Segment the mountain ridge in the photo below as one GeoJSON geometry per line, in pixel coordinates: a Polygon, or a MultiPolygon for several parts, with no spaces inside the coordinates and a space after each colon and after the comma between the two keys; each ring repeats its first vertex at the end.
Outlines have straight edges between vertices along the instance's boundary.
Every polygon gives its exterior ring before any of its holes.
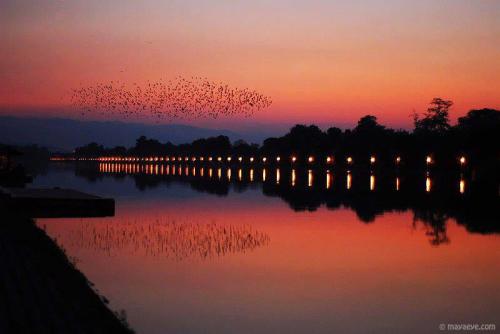
{"type": "Polygon", "coordinates": [[[187,143],[199,138],[223,135],[228,136],[231,141],[248,138],[234,131],[223,129],[213,129],[181,124],[155,124],[129,123],[118,121],[86,121],[63,118],[22,117],[12,116],[0,116],[0,142],[5,144],[26,145],[35,144],[54,150],[69,151],[79,146],[94,142],[110,147],[119,146],[133,146],[137,138],[142,135],[159,140],[161,142],[171,142],[175,144],[187,143]]]}

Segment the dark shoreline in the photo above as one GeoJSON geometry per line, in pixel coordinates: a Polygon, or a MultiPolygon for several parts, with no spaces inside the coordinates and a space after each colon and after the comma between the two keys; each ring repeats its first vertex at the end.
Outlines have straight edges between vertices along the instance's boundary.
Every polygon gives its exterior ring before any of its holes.
{"type": "Polygon", "coordinates": [[[75,268],[62,249],[43,230],[36,226],[32,219],[6,213],[0,228],[0,247],[2,255],[0,259],[1,273],[0,295],[3,301],[0,305],[0,332],[7,333],[132,333],[123,316],[117,315],[106,306],[106,299],[96,293],[85,276],[75,268]]]}

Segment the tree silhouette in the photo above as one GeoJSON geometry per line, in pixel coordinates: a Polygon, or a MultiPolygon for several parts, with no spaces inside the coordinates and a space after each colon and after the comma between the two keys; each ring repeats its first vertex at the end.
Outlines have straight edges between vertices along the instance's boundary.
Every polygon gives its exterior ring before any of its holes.
{"type": "Polygon", "coordinates": [[[454,103],[450,100],[445,100],[441,98],[437,97],[432,100],[429,107],[421,119],[416,113],[414,116],[414,124],[416,132],[428,132],[441,133],[445,132],[450,129],[449,118],[449,110],[454,103]]]}

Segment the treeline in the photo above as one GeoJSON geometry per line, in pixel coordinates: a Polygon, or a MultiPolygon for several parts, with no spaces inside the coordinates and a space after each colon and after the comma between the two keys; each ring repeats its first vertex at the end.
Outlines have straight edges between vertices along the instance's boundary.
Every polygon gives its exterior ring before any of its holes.
{"type": "Polygon", "coordinates": [[[376,157],[377,163],[384,164],[395,163],[396,157],[400,157],[400,164],[424,164],[427,156],[441,165],[456,164],[458,157],[464,156],[468,162],[497,165],[499,160],[500,126],[500,111],[492,109],[471,110],[464,116],[459,118],[457,124],[452,126],[449,120],[449,110],[453,103],[436,97],[431,103],[426,113],[414,116],[414,131],[395,130],[379,124],[375,116],[369,115],[362,117],[354,128],[345,130],[335,127],[323,131],[315,125],[295,125],[285,136],[265,139],[262,145],[250,144],[242,140],[231,143],[228,137],[222,136],[196,140],[189,144],[175,145],[171,143],[161,143],[154,139],[149,139],[143,136],[137,139],[135,146],[130,148],[122,147],[106,148],[96,143],[92,143],[75,149],[75,156],[87,158],[105,156],[134,156],[138,157],[159,156],[183,156],[197,157],[218,156],[235,158],[239,156],[259,158],[268,157],[270,163],[279,155],[283,161],[290,160],[293,155],[297,158],[297,163],[307,162],[308,157],[313,157],[319,163],[330,157],[340,164],[345,163],[347,157],[351,157],[353,162],[361,165],[370,163],[370,157],[376,157]]]}

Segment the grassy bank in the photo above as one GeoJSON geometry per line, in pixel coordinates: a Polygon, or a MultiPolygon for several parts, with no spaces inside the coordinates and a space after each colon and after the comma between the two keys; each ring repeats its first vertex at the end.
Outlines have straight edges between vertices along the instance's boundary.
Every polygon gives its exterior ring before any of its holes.
{"type": "Polygon", "coordinates": [[[125,321],[110,310],[99,295],[93,290],[84,275],[75,268],[55,242],[46,235],[44,231],[38,228],[31,219],[5,215],[0,226],[0,300],[0,333],[132,333],[125,321]]]}

